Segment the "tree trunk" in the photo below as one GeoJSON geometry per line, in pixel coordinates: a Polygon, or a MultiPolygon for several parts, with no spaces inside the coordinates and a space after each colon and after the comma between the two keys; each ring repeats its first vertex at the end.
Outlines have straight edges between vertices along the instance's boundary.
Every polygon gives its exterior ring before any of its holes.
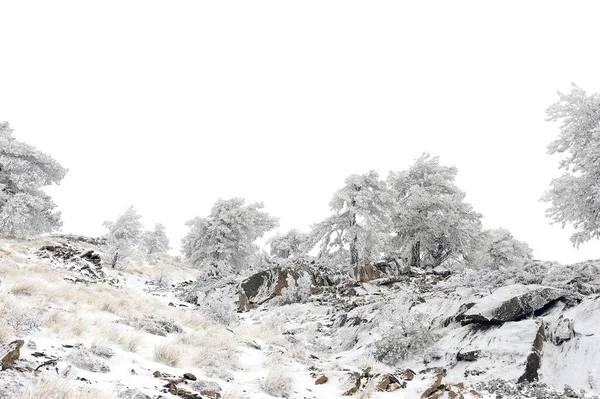
{"type": "Polygon", "coordinates": [[[420,250],[420,241],[416,241],[413,245],[411,249],[411,257],[410,266],[413,267],[421,267],[420,250]]]}
{"type": "Polygon", "coordinates": [[[114,269],[116,266],[118,259],[118,250],[116,250],[114,256],[112,260],[112,268],[114,269]]]}
{"type": "Polygon", "coordinates": [[[352,242],[350,244],[351,265],[352,266],[354,267],[358,265],[359,261],[359,255],[357,245],[357,238],[356,234],[353,238],[352,242]]]}

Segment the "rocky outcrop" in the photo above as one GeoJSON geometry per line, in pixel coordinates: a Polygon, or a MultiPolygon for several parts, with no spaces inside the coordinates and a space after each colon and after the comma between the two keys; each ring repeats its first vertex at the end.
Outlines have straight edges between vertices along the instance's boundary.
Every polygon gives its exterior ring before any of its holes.
{"type": "Polygon", "coordinates": [[[20,356],[20,350],[24,344],[24,340],[16,340],[8,344],[0,347],[0,362],[3,370],[5,370],[13,368],[15,362],[20,356]]]}
{"type": "Polygon", "coordinates": [[[466,310],[463,314],[456,317],[456,320],[461,321],[465,324],[475,322],[484,323],[499,324],[507,322],[521,320],[535,313],[540,311],[561,297],[565,296],[565,292],[556,288],[534,285],[527,285],[516,284],[499,288],[489,295],[476,302],[470,309],[466,310]]]}
{"type": "Polygon", "coordinates": [[[275,267],[255,274],[242,281],[240,285],[240,293],[243,293],[249,301],[250,304],[261,304],[277,296],[281,295],[283,289],[288,287],[287,279],[291,276],[296,282],[303,275],[308,274],[308,272],[300,270],[301,271],[287,268],[275,267]]]}
{"type": "Polygon", "coordinates": [[[566,318],[562,315],[560,315],[559,318],[551,322],[545,323],[545,332],[547,340],[558,346],[571,339],[575,337],[574,322],[568,318],[566,318]]]}
{"type": "Polygon", "coordinates": [[[102,268],[100,255],[92,250],[81,248],[67,243],[62,244],[42,246],[35,254],[42,259],[49,259],[51,263],[59,267],[65,268],[75,273],[77,278],[67,278],[71,281],[87,283],[94,283],[100,281],[105,281],[106,276],[102,268]]]}
{"type": "Polygon", "coordinates": [[[544,327],[544,322],[540,320],[538,322],[539,327],[532,346],[531,351],[527,358],[525,369],[525,371],[522,376],[519,377],[518,382],[533,382],[538,380],[538,373],[539,369],[540,369],[543,351],[543,347],[545,338],[544,327]]]}

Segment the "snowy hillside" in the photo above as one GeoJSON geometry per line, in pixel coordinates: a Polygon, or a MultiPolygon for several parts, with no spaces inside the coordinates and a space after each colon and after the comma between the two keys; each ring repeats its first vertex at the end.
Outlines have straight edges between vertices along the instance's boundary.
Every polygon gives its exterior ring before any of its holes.
{"type": "Polygon", "coordinates": [[[0,361],[0,398],[273,398],[333,398],[352,396],[359,398],[536,398],[591,397],[600,393],[600,285],[596,285],[597,264],[593,262],[563,268],[559,277],[556,264],[547,264],[534,285],[518,280],[501,287],[473,288],[468,271],[450,274],[369,266],[357,273],[358,278],[327,276],[306,265],[290,269],[272,266],[242,276],[210,281],[178,259],[163,255],[132,263],[123,270],[107,268],[101,261],[102,242],[71,237],[48,237],[31,240],[0,240],[0,361]]]}

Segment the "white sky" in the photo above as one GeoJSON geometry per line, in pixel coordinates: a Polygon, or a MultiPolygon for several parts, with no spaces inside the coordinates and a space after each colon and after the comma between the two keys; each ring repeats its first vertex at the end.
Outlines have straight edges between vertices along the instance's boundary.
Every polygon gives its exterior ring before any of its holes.
{"type": "Polygon", "coordinates": [[[206,216],[215,199],[239,196],[251,201],[264,201],[268,212],[281,218],[279,232],[295,227],[305,231],[329,214],[328,201],[348,175],[375,169],[382,175],[408,168],[423,151],[440,156],[442,163],[459,167],[458,183],[476,210],[484,214],[484,228],[505,227],[534,248],[536,258],[569,262],[600,257],[600,243],[596,240],[575,251],[568,240],[570,232],[549,224],[543,213],[547,205],[537,201],[558,174],[557,158],[546,155],[546,145],[558,135],[558,125],[545,122],[545,108],[557,100],[556,90],[568,91],[572,81],[590,92],[600,92],[598,37],[599,2],[507,1],[503,2],[457,1],[388,2],[384,1],[107,1],[3,1],[0,5],[0,120],[9,120],[16,138],[49,153],[70,170],[60,186],[48,190],[63,212],[64,232],[103,235],[102,221],[113,220],[133,203],[150,229],[157,220],[165,224],[176,249],[187,229],[183,223],[195,216],[206,216]]]}

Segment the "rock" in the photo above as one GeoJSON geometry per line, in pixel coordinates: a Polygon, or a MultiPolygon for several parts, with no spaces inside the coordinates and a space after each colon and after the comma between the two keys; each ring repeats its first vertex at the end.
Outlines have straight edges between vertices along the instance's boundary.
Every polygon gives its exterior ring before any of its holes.
{"type": "Polygon", "coordinates": [[[183,329],[172,319],[164,319],[152,316],[141,319],[136,318],[132,319],[122,319],[115,322],[125,324],[154,335],[163,336],[172,333],[184,333],[183,329]]]}
{"type": "Polygon", "coordinates": [[[106,276],[102,269],[100,255],[92,250],[83,249],[68,243],[44,246],[37,251],[36,255],[41,258],[49,259],[54,264],[60,267],[66,268],[74,272],[84,278],[67,278],[68,280],[85,282],[86,283],[106,280],[106,276]]]}
{"type": "Polygon", "coordinates": [[[102,357],[100,358],[108,359],[114,356],[115,354],[114,350],[112,348],[105,346],[101,344],[92,344],[91,348],[91,352],[97,356],[102,357]]]}
{"type": "Polygon", "coordinates": [[[78,347],[73,349],[73,351],[68,355],[66,359],[71,362],[74,366],[84,370],[95,372],[105,373],[110,372],[109,366],[103,361],[98,358],[89,350],[83,346],[78,347]]]}
{"type": "Polygon", "coordinates": [[[399,373],[400,378],[406,381],[412,381],[416,375],[416,373],[412,370],[407,368],[399,373]]]}
{"type": "Polygon", "coordinates": [[[436,376],[436,380],[433,384],[432,386],[425,390],[421,396],[421,398],[428,398],[437,391],[442,388],[442,384],[441,383],[444,376],[444,375],[445,374],[441,373],[436,376]]]}
{"type": "Polygon", "coordinates": [[[24,340],[16,340],[6,345],[0,346],[0,361],[2,366],[2,370],[12,369],[15,361],[20,358],[20,350],[23,346],[25,344],[24,340]]]}
{"type": "MultiPolygon", "coordinates": [[[[270,269],[262,271],[251,276],[244,280],[240,285],[240,291],[244,293],[248,299],[250,304],[254,303],[259,304],[263,303],[277,296],[281,295],[282,290],[287,287],[287,280],[289,276],[293,277],[296,281],[309,272],[300,270],[279,267],[275,267],[270,269]]],[[[311,280],[314,280],[311,274],[311,280]]]]}
{"type": "Polygon", "coordinates": [[[210,396],[202,392],[213,392],[219,394],[219,397],[222,393],[222,387],[217,383],[212,381],[202,380],[193,382],[190,386],[192,389],[201,393],[201,395],[210,396]]]}
{"type": "Polygon", "coordinates": [[[391,374],[384,374],[380,379],[379,383],[376,386],[376,390],[382,392],[390,392],[394,390],[396,390],[401,387],[400,383],[396,377],[391,374]],[[392,389],[391,388],[392,385],[398,385],[392,389]]]}
{"type": "Polygon", "coordinates": [[[320,385],[324,384],[328,381],[328,377],[324,376],[326,375],[322,375],[316,379],[315,384],[316,385],[320,385]]]}
{"type": "Polygon", "coordinates": [[[118,393],[117,398],[118,399],[152,399],[152,398],[141,391],[137,389],[128,389],[118,393]]]}
{"type": "Polygon", "coordinates": [[[467,361],[472,362],[477,360],[481,355],[481,351],[477,350],[472,350],[474,351],[458,352],[457,356],[457,360],[460,361],[467,361]]]}
{"type": "Polygon", "coordinates": [[[213,399],[219,399],[221,398],[221,394],[215,391],[207,390],[202,390],[204,391],[200,391],[200,394],[205,397],[207,397],[213,399]]]}
{"type": "Polygon", "coordinates": [[[568,318],[563,317],[561,314],[558,319],[550,323],[545,323],[546,331],[545,331],[547,339],[555,345],[560,345],[565,342],[571,339],[575,336],[574,323],[568,318]]]}
{"type": "Polygon", "coordinates": [[[525,286],[520,284],[516,284],[499,288],[489,295],[474,303],[476,304],[455,319],[466,324],[475,322],[484,323],[500,324],[505,322],[521,320],[540,310],[565,295],[564,291],[549,287],[534,285],[525,286]]]}
{"type": "Polygon", "coordinates": [[[360,389],[361,383],[362,378],[360,373],[351,373],[347,381],[346,385],[350,385],[349,386],[342,395],[343,396],[351,396],[355,393],[360,389]]]}
{"type": "Polygon", "coordinates": [[[248,298],[246,294],[242,291],[240,291],[239,296],[237,303],[237,312],[240,313],[246,312],[250,311],[250,303],[248,298]]]}
{"type": "Polygon", "coordinates": [[[365,265],[359,265],[355,266],[354,271],[354,275],[357,281],[360,282],[368,282],[375,279],[376,274],[375,270],[373,266],[369,264],[365,265]]]}
{"type": "Polygon", "coordinates": [[[191,373],[186,373],[182,376],[187,380],[196,381],[197,379],[195,375],[191,373]]]}
{"type": "Polygon", "coordinates": [[[518,383],[527,382],[533,382],[538,380],[538,372],[541,366],[541,362],[543,351],[543,345],[545,338],[545,330],[543,321],[539,320],[538,322],[539,326],[535,339],[532,346],[531,351],[527,358],[525,369],[525,371],[522,376],[518,378],[518,383]]]}
{"type": "Polygon", "coordinates": [[[156,378],[162,378],[162,373],[158,371],[156,371],[153,373],[153,377],[156,378]]]}
{"type": "Polygon", "coordinates": [[[432,269],[433,274],[438,275],[443,277],[447,277],[451,275],[452,273],[451,269],[444,265],[440,265],[432,269]]]}

